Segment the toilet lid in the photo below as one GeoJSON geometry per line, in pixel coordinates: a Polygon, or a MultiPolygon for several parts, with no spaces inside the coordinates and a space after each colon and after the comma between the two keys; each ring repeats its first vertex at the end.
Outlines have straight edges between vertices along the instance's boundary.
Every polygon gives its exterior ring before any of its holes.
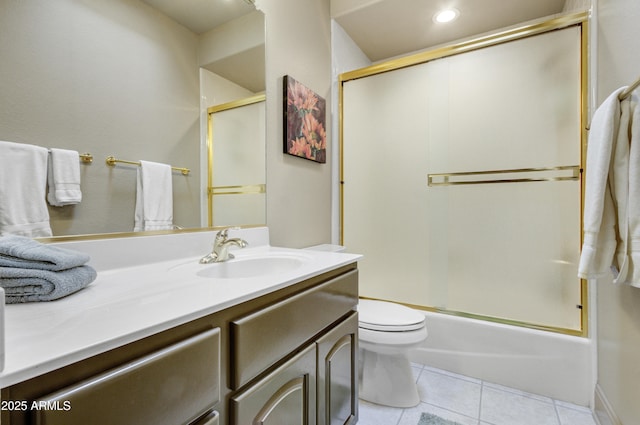
{"type": "Polygon", "coordinates": [[[373,300],[360,299],[358,304],[359,322],[359,327],[371,330],[394,332],[407,331],[420,329],[424,326],[425,316],[421,313],[408,307],[402,305],[389,302],[373,300]]]}

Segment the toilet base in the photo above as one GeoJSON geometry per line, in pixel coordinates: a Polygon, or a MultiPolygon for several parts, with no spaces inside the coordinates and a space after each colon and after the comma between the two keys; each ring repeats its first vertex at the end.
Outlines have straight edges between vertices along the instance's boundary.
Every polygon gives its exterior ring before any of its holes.
{"type": "Polygon", "coordinates": [[[359,394],[360,399],[381,405],[406,408],[418,405],[420,400],[416,383],[407,355],[403,353],[386,354],[360,349],[359,394]]]}

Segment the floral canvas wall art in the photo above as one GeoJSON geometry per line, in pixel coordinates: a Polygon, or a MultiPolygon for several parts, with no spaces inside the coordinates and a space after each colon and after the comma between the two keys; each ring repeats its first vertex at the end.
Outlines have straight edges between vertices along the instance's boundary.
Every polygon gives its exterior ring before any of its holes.
{"type": "Polygon", "coordinates": [[[283,82],[284,92],[284,153],[296,156],[321,163],[326,163],[326,133],[325,128],[326,118],[326,103],[324,99],[308,88],[289,76],[284,76],[283,82]]]}

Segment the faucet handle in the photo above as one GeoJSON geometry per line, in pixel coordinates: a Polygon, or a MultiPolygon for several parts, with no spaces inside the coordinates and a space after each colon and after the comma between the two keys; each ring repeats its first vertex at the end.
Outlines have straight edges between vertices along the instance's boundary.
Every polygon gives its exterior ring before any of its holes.
{"type": "Polygon", "coordinates": [[[240,227],[236,226],[230,226],[232,227],[227,227],[220,230],[218,232],[216,235],[216,237],[222,237],[226,239],[228,236],[228,231],[231,230],[240,230],[240,227]]]}

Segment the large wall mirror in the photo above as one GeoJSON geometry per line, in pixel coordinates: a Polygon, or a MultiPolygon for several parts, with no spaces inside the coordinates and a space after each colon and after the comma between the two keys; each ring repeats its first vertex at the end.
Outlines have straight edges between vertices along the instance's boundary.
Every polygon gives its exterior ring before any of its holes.
{"type": "MultiPolygon", "coordinates": [[[[81,165],[82,203],[72,206],[48,207],[53,236],[125,232],[133,231],[136,196],[137,165],[124,163],[108,166],[104,160],[109,156],[133,162],[143,160],[165,163],[190,170],[189,175],[173,172],[173,224],[181,228],[203,227],[208,222],[207,189],[207,108],[264,93],[264,15],[248,0],[55,0],[0,0],[0,140],[91,153],[94,163],[81,165]]],[[[0,181],[0,185],[10,185],[11,181],[0,181]]]]}

